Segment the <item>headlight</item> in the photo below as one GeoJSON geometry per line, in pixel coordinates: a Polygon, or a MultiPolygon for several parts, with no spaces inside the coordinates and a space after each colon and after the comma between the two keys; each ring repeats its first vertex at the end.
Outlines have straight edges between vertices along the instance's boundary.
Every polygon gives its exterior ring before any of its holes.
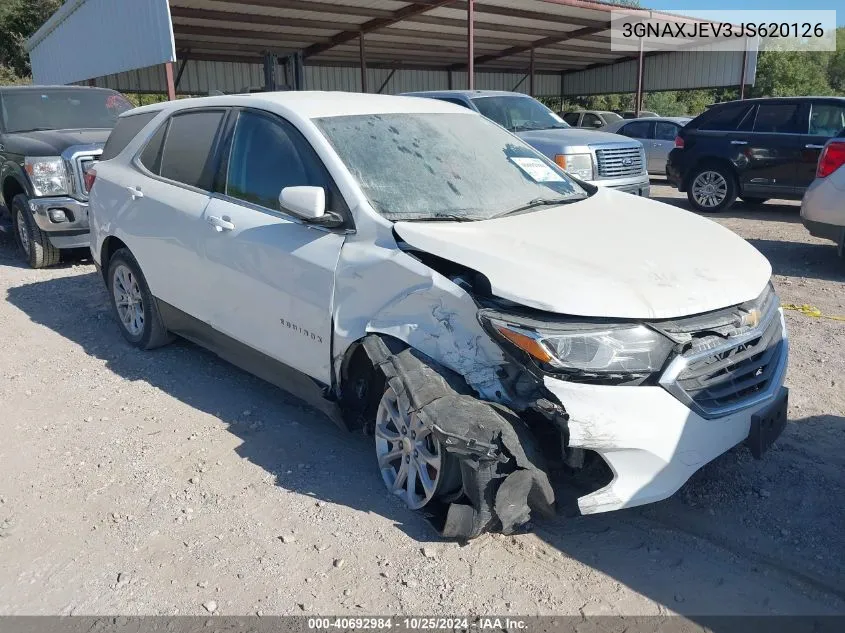
{"type": "Polygon", "coordinates": [[[673,348],[673,342],[659,333],[643,325],[602,325],[584,324],[556,327],[532,327],[512,321],[481,315],[482,320],[504,339],[552,371],[606,375],[644,376],[661,370],[673,348]]]}
{"type": "Polygon", "coordinates": [[[593,171],[592,158],[590,154],[557,154],[555,157],[555,163],[563,169],[574,176],[582,180],[589,181],[593,180],[593,171]]]}
{"type": "Polygon", "coordinates": [[[69,191],[69,183],[64,161],[61,157],[25,157],[25,169],[30,179],[36,196],[66,195],[69,191]]]}

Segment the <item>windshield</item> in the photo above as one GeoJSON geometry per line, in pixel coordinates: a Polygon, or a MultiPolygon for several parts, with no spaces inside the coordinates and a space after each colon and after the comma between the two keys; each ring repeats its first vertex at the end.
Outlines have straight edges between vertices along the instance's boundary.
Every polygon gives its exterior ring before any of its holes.
{"type": "Polygon", "coordinates": [[[2,94],[2,116],[6,132],[10,133],[40,130],[50,130],[84,128],[114,128],[119,114],[133,107],[131,103],[118,93],[106,90],[78,89],[32,89],[8,91],[2,94]]]}
{"type": "Polygon", "coordinates": [[[509,130],[514,131],[540,130],[558,128],[569,128],[570,126],[554,113],[539,102],[530,97],[510,96],[495,96],[493,97],[480,97],[472,99],[473,103],[483,115],[509,130]]]}
{"type": "Polygon", "coordinates": [[[362,188],[375,210],[389,220],[416,220],[439,219],[475,220],[488,219],[540,200],[568,201],[586,197],[586,192],[559,168],[522,141],[493,123],[471,112],[448,114],[417,114],[403,113],[345,116],[316,119],[316,123],[362,188]]]}
{"type": "Polygon", "coordinates": [[[607,124],[611,123],[623,120],[623,119],[620,115],[613,112],[606,112],[602,115],[607,124]]]}

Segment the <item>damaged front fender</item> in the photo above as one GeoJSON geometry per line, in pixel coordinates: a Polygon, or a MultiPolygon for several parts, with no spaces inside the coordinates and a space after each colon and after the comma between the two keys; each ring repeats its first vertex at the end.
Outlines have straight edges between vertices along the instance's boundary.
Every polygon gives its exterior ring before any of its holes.
{"type": "Polygon", "coordinates": [[[449,456],[459,462],[462,478],[461,494],[449,502],[438,521],[442,536],[464,540],[476,537],[486,531],[495,530],[509,533],[529,520],[532,510],[546,516],[554,514],[554,493],[545,468],[543,458],[529,430],[519,416],[504,406],[479,400],[471,394],[462,377],[416,350],[408,348],[393,355],[379,335],[370,335],[363,341],[364,348],[375,367],[380,370],[399,399],[399,403],[431,429],[449,456]]]}

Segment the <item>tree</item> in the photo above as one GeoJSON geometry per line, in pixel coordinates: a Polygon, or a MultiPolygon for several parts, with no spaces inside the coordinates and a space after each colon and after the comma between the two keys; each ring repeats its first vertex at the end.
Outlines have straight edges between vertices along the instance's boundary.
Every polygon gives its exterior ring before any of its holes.
{"type": "Polygon", "coordinates": [[[845,27],[841,27],[837,29],[837,50],[831,55],[828,67],[828,81],[832,89],[841,95],[845,95],[845,27]]]}
{"type": "Polygon", "coordinates": [[[28,53],[25,48],[25,42],[61,5],[61,0],[0,0],[0,68],[5,68],[2,75],[11,75],[21,78],[30,76],[31,72],[28,53]]]}
{"type": "Polygon", "coordinates": [[[756,83],[750,92],[751,96],[770,97],[813,95],[830,95],[834,92],[828,80],[828,65],[830,61],[830,53],[820,52],[763,50],[758,57],[756,83]]]}

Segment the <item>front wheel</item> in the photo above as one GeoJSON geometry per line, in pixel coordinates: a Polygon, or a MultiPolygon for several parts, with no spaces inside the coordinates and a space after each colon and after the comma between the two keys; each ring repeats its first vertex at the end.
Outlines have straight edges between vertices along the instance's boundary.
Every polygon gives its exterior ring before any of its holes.
{"type": "Polygon", "coordinates": [[[22,252],[30,267],[37,269],[52,266],[58,264],[60,260],[60,250],[52,245],[47,236],[37,225],[29,208],[28,199],[24,194],[19,194],[12,200],[11,212],[16,240],[22,252]]]}
{"type": "Polygon", "coordinates": [[[393,388],[388,385],[379,403],[375,425],[375,441],[376,455],[382,478],[389,491],[399,497],[409,508],[417,510],[440,498],[456,492],[461,486],[460,468],[454,457],[448,453],[428,427],[424,425],[416,413],[407,411],[402,406],[393,388]]]}
{"type": "Polygon", "coordinates": [[[737,196],[736,180],[728,168],[720,165],[708,165],[697,169],[691,176],[687,193],[689,201],[696,211],[710,213],[725,211],[732,206],[737,196]]]}

